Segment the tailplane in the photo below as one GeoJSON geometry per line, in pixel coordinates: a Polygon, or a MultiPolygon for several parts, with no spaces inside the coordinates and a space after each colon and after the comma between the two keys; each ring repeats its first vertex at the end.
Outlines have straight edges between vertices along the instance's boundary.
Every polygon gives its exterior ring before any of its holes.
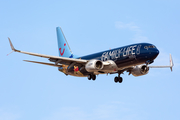
{"type": "Polygon", "coordinates": [[[56,30],[57,34],[58,48],[59,56],[64,57],[73,58],[73,54],[71,50],[65,37],[61,28],[59,27],[57,27],[56,30]]]}

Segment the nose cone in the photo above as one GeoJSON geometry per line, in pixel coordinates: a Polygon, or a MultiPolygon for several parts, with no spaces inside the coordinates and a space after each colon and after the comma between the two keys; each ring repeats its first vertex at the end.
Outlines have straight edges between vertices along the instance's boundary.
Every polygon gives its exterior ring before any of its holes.
{"type": "Polygon", "coordinates": [[[156,48],[156,54],[155,52],[156,56],[158,56],[159,52],[158,48],[157,50],[156,48]]]}
{"type": "Polygon", "coordinates": [[[159,50],[157,49],[156,53],[157,51],[157,56],[159,54],[159,50]]]}
{"type": "Polygon", "coordinates": [[[154,49],[152,53],[153,59],[154,59],[159,55],[159,51],[156,47],[156,49],[154,49]]]}

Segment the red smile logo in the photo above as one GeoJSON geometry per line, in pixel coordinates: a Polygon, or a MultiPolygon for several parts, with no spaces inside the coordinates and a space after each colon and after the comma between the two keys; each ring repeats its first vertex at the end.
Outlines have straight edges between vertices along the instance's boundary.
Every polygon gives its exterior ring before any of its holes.
{"type": "Polygon", "coordinates": [[[80,71],[79,70],[78,66],[74,66],[74,71],[76,72],[80,71]]]}
{"type": "MultiPolygon", "coordinates": [[[[61,52],[61,48],[59,48],[60,54],[62,57],[65,51],[65,49],[64,47],[63,52],[61,52]]],[[[64,46],[66,46],[66,43],[64,43],[64,46]]]]}

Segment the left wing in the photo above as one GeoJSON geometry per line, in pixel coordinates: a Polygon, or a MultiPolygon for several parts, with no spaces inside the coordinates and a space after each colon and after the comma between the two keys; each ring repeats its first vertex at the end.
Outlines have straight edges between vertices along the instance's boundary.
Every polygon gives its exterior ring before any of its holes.
{"type": "Polygon", "coordinates": [[[168,66],[147,66],[150,68],[170,68],[172,72],[172,67],[174,66],[172,58],[172,55],[170,53],[170,65],[168,66]]]}
{"type": "MultiPolygon", "coordinates": [[[[147,66],[145,68],[141,68],[140,66],[139,70],[142,72],[144,72],[142,75],[147,73],[149,70],[149,68],[170,68],[172,72],[172,68],[174,65],[172,58],[172,56],[170,53],[170,65],[164,66],[156,66],[142,65],[138,65],[141,66],[147,66]]],[[[135,68],[137,66],[131,66],[133,67],[128,67],[121,70],[116,71],[116,72],[111,73],[109,74],[114,74],[119,73],[117,74],[122,74],[124,71],[129,72],[129,75],[133,73],[132,72],[135,68]]]]}
{"type": "MultiPolygon", "coordinates": [[[[28,52],[22,51],[15,49],[10,39],[11,38],[7,38],[9,39],[9,41],[12,51],[18,52],[30,55],[41,57],[45,58],[49,58],[49,60],[54,60],[55,63],[56,61],[55,65],[58,65],[56,64],[60,63],[64,64],[69,65],[73,63],[85,64],[89,61],[88,60],[78,59],[72,58],[68,58],[64,57],[54,56],[42,54],[28,52]]],[[[38,62],[32,61],[26,61],[28,62],[32,62],[36,63],[38,62]]],[[[38,63],[41,64],[43,63],[38,63]]]]}

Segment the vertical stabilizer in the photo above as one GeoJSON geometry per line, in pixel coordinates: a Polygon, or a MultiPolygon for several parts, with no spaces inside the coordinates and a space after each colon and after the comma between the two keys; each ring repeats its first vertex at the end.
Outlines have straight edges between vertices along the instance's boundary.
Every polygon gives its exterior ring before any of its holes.
{"type": "Polygon", "coordinates": [[[59,56],[64,57],[72,58],[73,56],[73,54],[71,50],[65,37],[61,28],[59,27],[57,27],[56,30],[57,34],[58,48],[59,56]]]}

